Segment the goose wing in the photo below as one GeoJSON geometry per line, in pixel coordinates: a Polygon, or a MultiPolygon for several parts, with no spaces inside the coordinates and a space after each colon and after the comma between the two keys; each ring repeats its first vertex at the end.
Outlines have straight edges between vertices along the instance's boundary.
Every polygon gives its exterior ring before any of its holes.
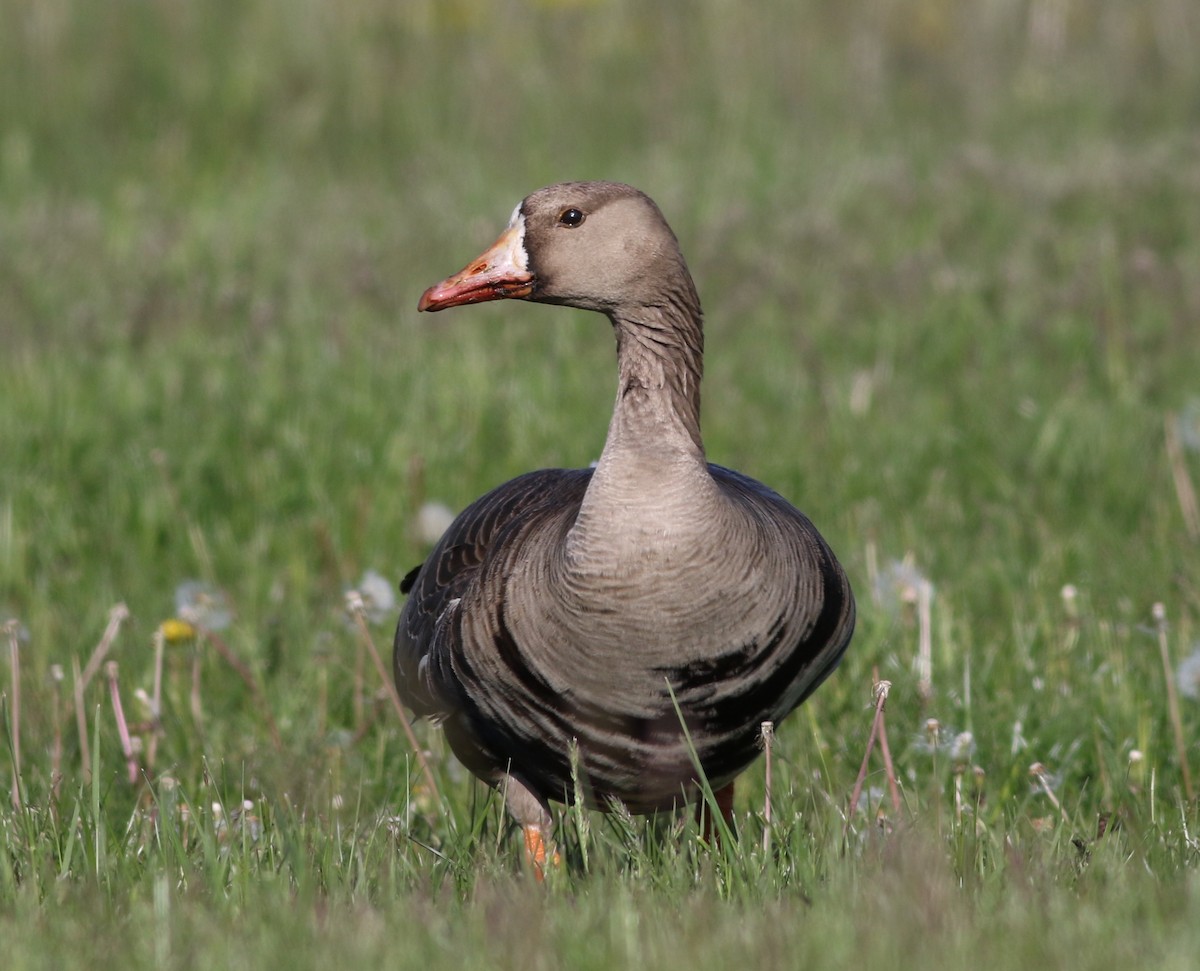
{"type": "Polygon", "coordinates": [[[462,628],[450,621],[460,602],[471,593],[489,559],[511,553],[510,544],[523,533],[537,529],[538,522],[548,515],[560,520],[564,508],[579,507],[592,474],[591,470],[548,469],[524,474],[494,489],[467,507],[448,528],[426,560],[405,577],[400,590],[409,594],[396,631],[393,657],[395,678],[400,697],[416,714],[439,719],[460,709],[463,701],[453,675],[453,657],[462,651],[462,628]],[[435,650],[446,663],[429,664],[435,650]]]}

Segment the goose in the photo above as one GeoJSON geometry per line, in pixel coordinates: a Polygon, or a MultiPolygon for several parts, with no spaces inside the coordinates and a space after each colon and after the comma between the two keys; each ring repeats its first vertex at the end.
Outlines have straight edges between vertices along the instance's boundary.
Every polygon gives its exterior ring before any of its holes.
{"type": "Polygon", "coordinates": [[[419,312],[504,299],[520,299],[597,311],[609,318],[616,338],[618,389],[604,447],[594,468],[534,470],[499,486],[464,509],[400,589],[407,594],[394,642],[394,676],[399,695],[412,712],[441,724],[451,751],[473,774],[502,792],[507,810],[523,831],[527,859],[540,880],[551,841],[550,801],[574,802],[578,789],[589,807],[647,814],[697,801],[704,778],[716,794],[719,811],[731,822],[733,781],[758,755],[761,723],[779,723],[817,688],[838,665],[853,633],[856,605],[845,572],[812,522],[777,493],[745,475],[707,462],[701,436],[702,310],[676,237],[653,200],[635,188],[612,182],[567,182],[540,189],[522,200],[498,241],[465,268],[423,292],[419,312]]]}

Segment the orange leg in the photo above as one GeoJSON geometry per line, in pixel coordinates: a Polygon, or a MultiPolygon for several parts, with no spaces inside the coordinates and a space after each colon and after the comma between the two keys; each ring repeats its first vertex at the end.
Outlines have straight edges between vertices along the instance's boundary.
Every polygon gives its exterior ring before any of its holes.
{"type": "Polygon", "coordinates": [[[560,865],[561,861],[560,855],[548,845],[541,827],[534,825],[524,825],[522,829],[525,846],[525,856],[527,864],[531,867],[535,882],[542,883],[545,878],[547,860],[554,866],[560,865]]]}

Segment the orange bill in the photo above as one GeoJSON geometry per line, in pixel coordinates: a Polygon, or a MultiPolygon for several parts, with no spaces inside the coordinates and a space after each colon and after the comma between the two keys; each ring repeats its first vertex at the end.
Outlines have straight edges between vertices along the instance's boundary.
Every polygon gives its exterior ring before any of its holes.
{"type": "Polygon", "coordinates": [[[524,218],[518,209],[505,231],[493,245],[459,272],[427,289],[422,296],[418,305],[418,311],[437,311],[451,307],[507,298],[521,298],[529,296],[533,289],[534,277],[528,268],[528,259],[524,244],[524,218]]]}

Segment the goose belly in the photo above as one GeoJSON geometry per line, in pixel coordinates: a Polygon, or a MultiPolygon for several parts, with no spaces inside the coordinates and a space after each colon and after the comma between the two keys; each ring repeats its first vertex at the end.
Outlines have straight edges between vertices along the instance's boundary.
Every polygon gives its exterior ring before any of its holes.
{"type": "Polygon", "coordinates": [[[713,786],[731,780],[756,757],[759,726],[765,719],[780,721],[803,696],[803,678],[791,673],[790,657],[800,639],[790,612],[763,601],[763,588],[734,582],[707,589],[703,584],[663,583],[661,577],[628,577],[618,573],[563,587],[555,597],[526,597],[518,590],[509,590],[492,632],[494,650],[481,673],[477,701],[480,720],[500,761],[514,765],[547,798],[570,798],[574,790],[570,759],[576,758],[587,801],[600,804],[615,797],[635,812],[654,811],[692,798],[696,775],[693,751],[713,786]]]}

